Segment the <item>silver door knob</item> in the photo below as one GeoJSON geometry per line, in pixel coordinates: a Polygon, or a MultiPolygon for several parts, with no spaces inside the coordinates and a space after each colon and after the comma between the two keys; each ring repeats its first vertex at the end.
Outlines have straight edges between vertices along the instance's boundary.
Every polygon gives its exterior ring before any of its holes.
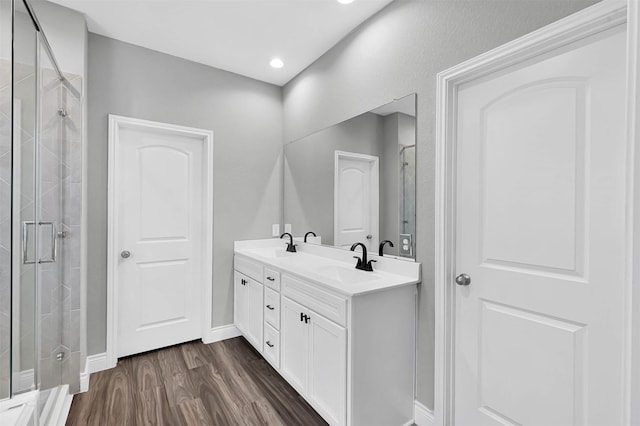
{"type": "Polygon", "coordinates": [[[373,238],[372,234],[368,234],[366,237],[366,239],[371,240],[373,238]]]}
{"type": "Polygon", "coordinates": [[[121,252],[121,257],[127,259],[125,258],[129,258],[131,255],[131,253],[129,251],[125,250],[121,252]]]}
{"type": "Polygon", "coordinates": [[[455,279],[456,283],[459,285],[463,286],[467,286],[471,283],[471,279],[469,275],[463,273],[463,274],[458,275],[455,279]]]}

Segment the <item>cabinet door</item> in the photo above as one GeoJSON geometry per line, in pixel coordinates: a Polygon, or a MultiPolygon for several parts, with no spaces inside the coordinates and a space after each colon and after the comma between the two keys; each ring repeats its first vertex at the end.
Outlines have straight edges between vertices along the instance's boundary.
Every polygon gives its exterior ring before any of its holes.
{"type": "Polygon", "coordinates": [[[308,311],[300,305],[283,296],[281,310],[282,314],[281,327],[281,373],[294,388],[303,395],[306,391],[308,381],[309,335],[309,325],[301,319],[301,315],[308,315],[308,311]]]}
{"type": "Polygon", "coordinates": [[[346,421],[346,329],[316,314],[312,314],[308,324],[309,332],[309,377],[307,396],[323,417],[332,425],[344,425],[346,421]]]}
{"type": "Polygon", "coordinates": [[[246,335],[247,326],[246,325],[246,318],[247,304],[246,289],[245,282],[249,280],[238,272],[234,272],[234,322],[236,326],[243,335],[246,335]]]}
{"type": "Polygon", "coordinates": [[[245,287],[247,303],[246,304],[246,329],[245,336],[254,346],[262,354],[263,330],[263,285],[252,279],[248,279],[245,287]]]}

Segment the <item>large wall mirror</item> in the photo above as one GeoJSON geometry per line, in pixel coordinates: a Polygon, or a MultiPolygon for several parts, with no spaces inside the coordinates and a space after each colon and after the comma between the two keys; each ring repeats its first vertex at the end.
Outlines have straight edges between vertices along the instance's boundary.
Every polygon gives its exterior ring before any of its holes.
{"type": "Polygon", "coordinates": [[[293,234],[298,236],[314,230],[318,238],[310,238],[309,242],[348,248],[355,242],[365,243],[370,251],[377,253],[381,242],[390,241],[383,246],[384,254],[415,260],[415,187],[416,95],[412,94],[287,144],[284,149],[284,224],[291,224],[293,234]]]}

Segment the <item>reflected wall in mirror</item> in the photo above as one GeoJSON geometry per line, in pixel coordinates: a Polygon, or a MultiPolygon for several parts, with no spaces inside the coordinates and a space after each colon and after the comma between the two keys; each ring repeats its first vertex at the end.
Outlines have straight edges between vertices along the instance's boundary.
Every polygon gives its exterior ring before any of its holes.
{"type": "Polygon", "coordinates": [[[370,251],[377,253],[381,242],[388,240],[383,254],[415,259],[415,183],[416,95],[412,94],[285,145],[284,154],[284,224],[291,224],[294,235],[303,235],[308,231],[314,231],[319,238],[308,241],[348,248],[355,242],[363,242],[370,251]]]}

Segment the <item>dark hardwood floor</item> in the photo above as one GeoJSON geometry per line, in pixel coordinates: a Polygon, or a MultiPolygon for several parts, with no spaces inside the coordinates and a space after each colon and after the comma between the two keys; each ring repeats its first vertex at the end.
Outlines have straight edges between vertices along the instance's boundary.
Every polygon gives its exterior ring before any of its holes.
{"type": "Polygon", "coordinates": [[[75,395],[66,425],[189,425],[300,425],[309,426],[327,424],[302,398],[243,338],[239,337],[208,345],[195,341],[126,358],[120,359],[116,368],[91,374],[89,392],[75,395]]]}

